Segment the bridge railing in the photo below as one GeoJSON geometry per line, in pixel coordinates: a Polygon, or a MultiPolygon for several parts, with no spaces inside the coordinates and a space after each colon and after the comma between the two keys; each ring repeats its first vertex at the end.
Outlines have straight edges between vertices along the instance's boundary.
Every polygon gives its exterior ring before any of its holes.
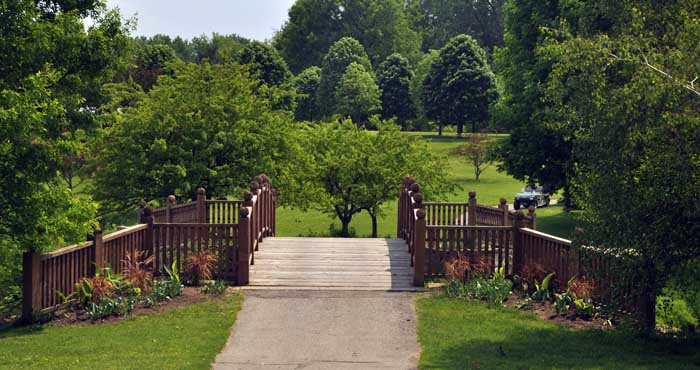
{"type": "Polygon", "coordinates": [[[497,207],[476,205],[476,193],[471,192],[464,212],[465,203],[446,203],[424,202],[419,186],[412,178],[406,177],[399,193],[399,237],[407,242],[411,256],[411,265],[414,269],[414,285],[423,286],[424,280],[445,277],[445,263],[458,256],[466,257],[473,263],[478,263],[492,271],[502,268],[507,275],[522,276],[525,269],[534,267],[548,273],[553,272],[560,287],[565,287],[569,279],[575,276],[588,278],[594,281],[596,297],[602,301],[610,301],[616,297],[618,301],[632,296],[632,290],[629,283],[616,280],[611,272],[612,266],[621,261],[618,257],[606,255],[596,248],[584,247],[575,248],[571,241],[543,233],[535,230],[536,218],[534,209],[530,207],[528,216],[521,211],[510,211],[504,198],[497,207]]]}
{"type": "Polygon", "coordinates": [[[74,291],[75,285],[82,277],[93,277],[100,267],[109,266],[114,273],[122,273],[123,262],[129,254],[138,251],[144,252],[144,258],[154,256],[152,267],[155,275],[161,274],[176,261],[177,270],[184,271],[189,256],[200,251],[206,251],[216,256],[215,277],[244,285],[249,283],[249,264],[254,263],[254,254],[265,237],[274,236],[276,227],[276,196],[270,180],[266,175],[259,175],[250,184],[250,190],[244,194],[244,200],[207,200],[205,189],[198,189],[196,201],[180,205],[176,204],[174,195],[169,197],[166,207],[155,209],[142,205],[138,213],[139,224],[103,236],[101,231],[96,231],[90,241],[66,247],[49,253],[25,252],[23,256],[23,303],[22,314],[25,321],[32,321],[39,312],[55,309],[63,303],[60,294],[69,295],[74,291]]]}

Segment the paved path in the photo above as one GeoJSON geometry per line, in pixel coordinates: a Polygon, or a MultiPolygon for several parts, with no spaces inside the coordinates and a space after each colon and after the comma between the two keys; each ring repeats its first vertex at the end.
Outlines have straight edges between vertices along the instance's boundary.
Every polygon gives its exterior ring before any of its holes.
{"type": "Polygon", "coordinates": [[[415,369],[420,350],[416,338],[416,318],[413,303],[413,294],[405,292],[304,290],[246,290],[243,306],[226,347],[217,357],[213,368],[217,370],[230,369],[243,369],[247,370],[270,369],[340,370],[415,369]]]}

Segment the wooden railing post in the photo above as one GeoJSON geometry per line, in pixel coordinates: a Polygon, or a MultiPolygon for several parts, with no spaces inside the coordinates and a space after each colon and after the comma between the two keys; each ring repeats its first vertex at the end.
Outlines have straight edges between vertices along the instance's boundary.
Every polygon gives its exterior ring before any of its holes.
{"type": "Polygon", "coordinates": [[[413,284],[417,287],[421,287],[424,285],[425,263],[425,251],[426,229],[426,219],[425,221],[426,214],[423,209],[420,208],[415,210],[415,225],[413,239],[414,237],[414,275],[413,284]]]}
{"type": "Polygon", "coordinates": [[[513,261],[512,266],[513,270],[513,274],[520,275],[522,272],[523,263],[524,259],[524,247],[522,237],[520,230],[523,224],[524,215],[521,211],[517,211],[514,216],[512,228],[513,232],[513,261]]]}
{"type": "Polygon", "coordinates": [[[147,204],[144,200],[143,200],[139,202],[139,208],[137,214],[137,223],[139,224],[143,223],[143,219],[142,221],[143,216],[143,212],[147,204]]]}
{"type": "Polygon", "coordinates": [[[534,230],[536,230],[536,210],[535,206],[530,205],[528,208],[528,215],[531,221],[530,222],[530,227],[534,230]]]}
{"type": "Polygon", "coordinates": [[[159,262],[154,243],[153,230],[154,217],[153,216],[153,210],[149,207],[145,207],[144,212],[143,223],[147,225],[145,232],[143,241],[142,250],[144,253],[144,259],[150,256],[154,256],[153,267],[154,272],[159,270],[159,262]]]}
{"type": "Polygon", "coordinates": [[[507,203],[507,199],[501,197],[500,202],[498,207],[503,213],[503,217],[502,226],[509,226],[509,207],[507,203]]]}
{"type": "Polygon", "coordinates": [[[203,188],[198,188],[197,191],[196,206],[197,218],[197,222],[202,224],[207,223],[206,216],[207,212],[206,205],[206,190],[203,188]]]}
{"type": "Polygon", "coordinates": [[[472,225],[477,225],[476,208],[477,203],[476,198],[476,192],[473,191],[469,192],[468,210],[467,225],[474,226],[472,225]]]}
{"type": "Polygon", "coordinates": [[[274,188],[271,188],[272,206],[271,204],[272,210],[272,236],[276,236],[276,192],[274,188]]]}
{"type": "Polygon", "coordinates": [[[99,272],[101,268],[105,267],[105,253],[103,239],[103,234],[101,230],[96,230],[91,238],[93,242],[90,265],[88,269],[90,276],[94,276],[99,272]]]}
{"type": "Polygon", "coordinates": [[[172,207],[176,205],[176,198],[174,195],[170,195],[167,199],[166,210],[166,223],[172,223],[173,221],[172,211],[172,207]]]}
{"type": "MultiPolygon", "coordinates": [[[[238,240],[238,250],[237,273],[237,285],[249,285],[249,268],[250,260],[249,258],[252,250],[251,241],[251,235],[250,208],[244,203],[243,207],[240,208],[239,214],[238,233],[239,231],[238,240]]],[[[246,193],[247,195],[251,193],[246,193]]]]}
{"type": "Polygon", "coordinates": [[[22,320],[26,323],[30,323],[34,321],[38,313],[41,309],[41,263],[40,254],[34,251],[23,252],[22,265],[23,263],[23,287],[22,320]]]}

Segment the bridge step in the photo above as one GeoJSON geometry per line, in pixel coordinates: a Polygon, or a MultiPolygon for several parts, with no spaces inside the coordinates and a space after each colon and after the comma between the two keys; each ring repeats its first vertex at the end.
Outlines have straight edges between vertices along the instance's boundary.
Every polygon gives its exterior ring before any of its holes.
{"type": "Polygon", "coordinates": [[[399,239],[343,238],[283,238],[266,238],[255,255],[255,262],[250,271],[250,285],[246,289],[314,289],[327,290],[331,289],[346,290],[382,290],[386,291],[397,290],[420,290],[413,287],[413,270],[410,266],[410,257],[405,242],[399,239]]]}

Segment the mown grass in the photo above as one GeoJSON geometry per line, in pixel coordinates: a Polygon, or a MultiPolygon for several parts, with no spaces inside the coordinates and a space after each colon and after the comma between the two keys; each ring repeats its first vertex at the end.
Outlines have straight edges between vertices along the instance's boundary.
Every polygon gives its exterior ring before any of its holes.
{"type": "Polygon", "coordinates": [[[646,341],[636,337],[627,331],[576,330],[563,328],[553,323],[544,321],[531,314],[508,308],[491,307],[483,303],[439,297],[417,297],[418,335],[422,350],[419,366],[422,370],[435,369],[445,370],[456,369],[656,369],[700,369],[700,351],[697,343],[680,343],[662,340],[646,341]]]}
{"type": "Polygon", "coordinates": [[[241,305],[241,295],[234,295],[167,311],[133,318],[118,322],[79,326],[57,327],[42,325],[12,329],[0,333],[0,369],[209,369],[216,356],[224,346],[241,305]]]}
{"type": "MultiPolygon", "coordinates": [[[[495,164],[488,168],[481,176],[479,182],[475,180],[473,168],[464,158],[450,155],[450,150],[464,143],[464,139],[458,137],[454,134],[446,133],[442,137],[432,133],[409,133],[420,136],[428,141],[430,148],[435,152],[447,157],[448,180],[454,183],[459,187],[454,194],[438,200],[468,202],[468,192],[473,191],[477,193],[478,204],[497,205],[501,197],[512,203],[514,196],[525,184],[497,170],[495,164]]],[[[335,229],[340,229],[340,222],[334,217],[329,216],[317,211],[303,211],[296,209],[280,208],[277,214],[277,231],[279,236],[326,236],[330,234],[330,225],[334,225],[335,229]]],[[[573,235],[574,223],[573,214],[564,213],[563,206],[537,209],[539,217],[538,228],[544,231],[562,237],[569,238],[573,235]]],[[[383,208],[384,215],[378,219],[378,237],[396,237],[397,207],[395,200],[385,204],[383,208]]],[[[354,217],[351,226],[355,231],[357,237],[366,237],[371,235],[371,220],[368,214],[363,212],[354,217]]],[[[504,139],[508,135],[491,135],[494,140],[504,139]]],[[[428,193],[426,201],[432,200],[428,193]]]]}

